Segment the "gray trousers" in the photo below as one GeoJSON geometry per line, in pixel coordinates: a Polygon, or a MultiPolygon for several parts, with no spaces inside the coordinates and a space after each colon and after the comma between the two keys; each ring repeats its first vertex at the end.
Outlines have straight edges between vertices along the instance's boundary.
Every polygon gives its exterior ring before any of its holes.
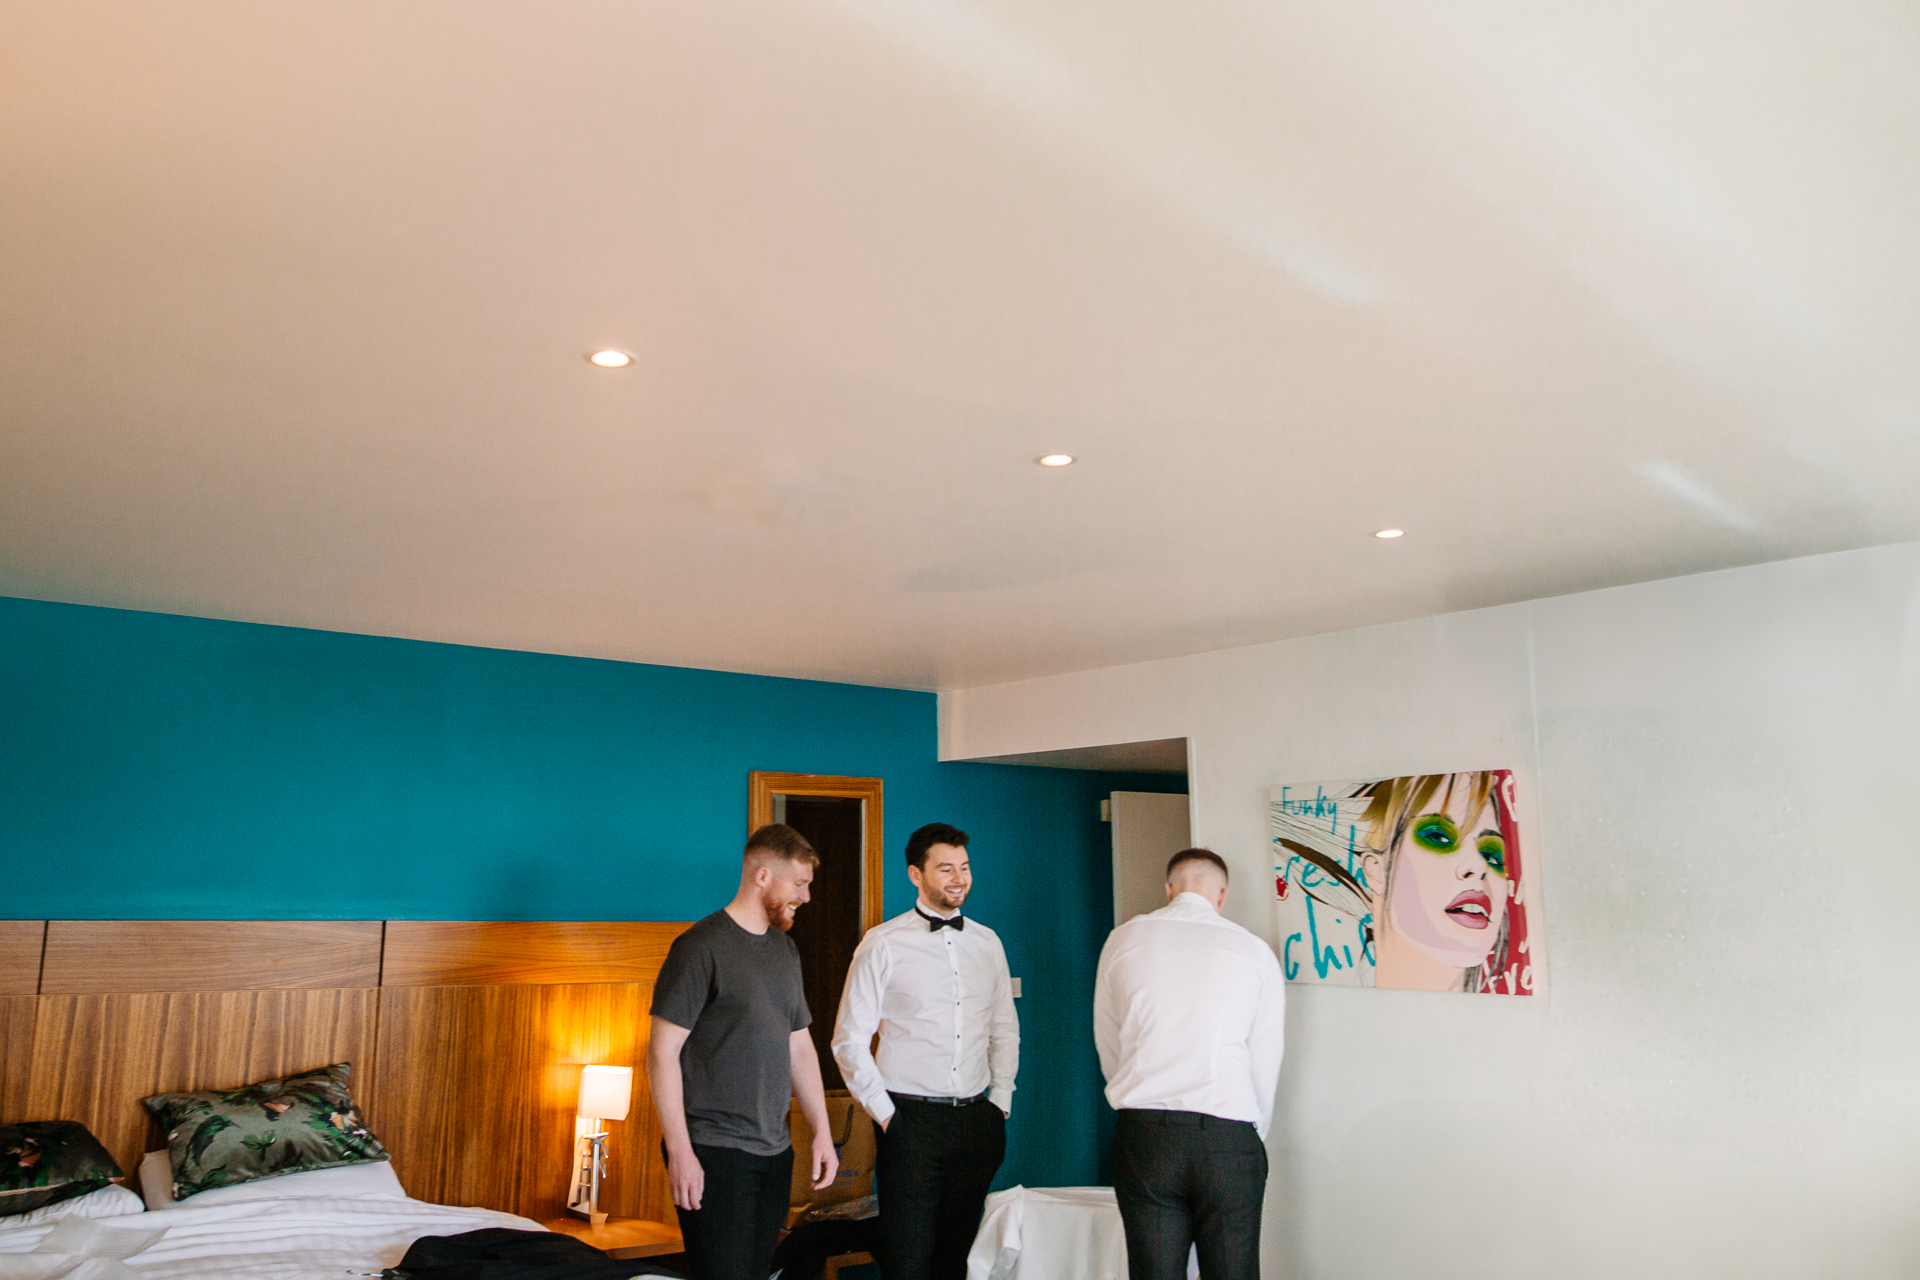
{"type": "Polygon", "coordinates": [[[1132,1109],[1119,1111],[1113,1145],[1114,1185],[1125,1232],[1130,1280],[1186,1280],[1189,1249],[1196,1246],[1202,1280],[1259,1280],[1261,1216],[1268,1170],[1267,1152],[1253,1124],[1190,1112],[1132,1109]]]}

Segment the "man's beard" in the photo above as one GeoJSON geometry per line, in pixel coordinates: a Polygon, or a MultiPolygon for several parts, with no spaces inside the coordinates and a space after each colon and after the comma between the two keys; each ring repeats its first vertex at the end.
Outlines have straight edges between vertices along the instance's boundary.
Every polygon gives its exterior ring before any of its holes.
{"type": "Polygon", "coordinates": [[[763,896],[762,904],[770,923],[784,932],[791,931],[794,925],[798,904],[776,896],[763,896]]]}
{"type": "Polygon", "coordinates": [[[929,904],[942,911],[952,912],[960,910],[966,897],[966,891],[952,888],[936,892],[929,886],[925,893],[929,904]]]}

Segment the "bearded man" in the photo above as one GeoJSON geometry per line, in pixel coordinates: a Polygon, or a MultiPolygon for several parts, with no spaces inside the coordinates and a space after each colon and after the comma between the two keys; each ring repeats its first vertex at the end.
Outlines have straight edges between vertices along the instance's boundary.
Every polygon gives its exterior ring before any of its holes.
{"type": "Polygon", "coordinates": [[[698,1280],[764,1280],[788,1209],[793,1156],[788,1133],[789,1100],[796,1097],[813,1130],[809,1181],[816,1190],[830,1186],[838,1170],[804,992],[798,950],[786,933],[808,892],[819,857],[800,833],[781,823],[754,830],[745,847],[739,887],[733,902],[694,925],[674,941],[655,985],[648,1062],[652,1091],[662,1127],[670,1186],[691,1268],[698,1280]]]}
{"type": "Polygon", "coordinates": [[[919,891],[915,908],[870,930],[854,953],[831,1046],[849,1089],[881,1127],[876,1172],[882,1269],[885,1280],[962,1280],[988,1191],[1005,1154],[1006,1126],[1018,1063],[1019,1033],[1005,952],[995,932],[960,913],[972,884],[967,832],[938,822],[915,831],[906,845],[909,878],[919,891]],[[879,1039],[877,1057],[869,1048],[876,1031],[879,1039]]]}

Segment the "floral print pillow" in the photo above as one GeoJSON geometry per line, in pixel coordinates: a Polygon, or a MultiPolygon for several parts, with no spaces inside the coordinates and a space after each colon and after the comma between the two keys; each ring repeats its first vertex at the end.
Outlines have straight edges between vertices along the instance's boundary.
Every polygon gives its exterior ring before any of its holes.
{"type": "Polygon", "coordinates": [[[365,1125],[348,1092],[351,1064],[342,1063],[236,1089],[162,1094],[142,1100],[166,1131],[174,1199],[179,1200],[206,1190],[285,1174],[388,1160],[388,1153],[365,1125]]]}
{"type": "Polygon", "coordinates": [[[0,1126],[0,1217],[13,1217],[102,1188],[124,1175],[112,1157],[82,1124],[72,1121],[41,1121],[0,1126]]]}

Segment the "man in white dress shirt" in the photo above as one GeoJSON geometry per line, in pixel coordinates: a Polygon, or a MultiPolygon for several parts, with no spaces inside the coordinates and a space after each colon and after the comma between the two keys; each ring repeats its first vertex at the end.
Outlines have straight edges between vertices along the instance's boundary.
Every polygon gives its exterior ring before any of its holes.
{"type": "Polygon", "coordinates": [[[960,913],[972,883],[965,831],[938,822],[916,830],[907,844],[908,876],[919,892],[915,908],[868,931],[855,953],[844,988],[831,1048],[849,1089],[881,1128],[876,1169],[882,1271],[887,1280],[962,1280],[990,1184],[1005,1156],[1005,1129],[1018,1063],[1018,1027],[1005,952],[993,931],[960,913]],[[878,1056],[869,1047],[877,1030],[878,1056]]]}
{"type": "Polygon", "coordinates": [[[1168,864],[1167,907],[1129,920],[1111,932],[1095,975],[1094,1030],[1109,1101],[1118,1113],[1113,1146],[1114,1185],[1126,1236],[1130,1280],[1184,1280],[1190,1249],[1197,1245],[1199,1272],[1207,1280],[1258,1280],[1261,1212],[1268,1169],[1265,1140],[1271,1120],[1284,1041],[1284,980],[1272,949],[1252,933],[1219,915],[1229,886],[1225,861],[1208,849],[1185,849],[1168,864]]]}

